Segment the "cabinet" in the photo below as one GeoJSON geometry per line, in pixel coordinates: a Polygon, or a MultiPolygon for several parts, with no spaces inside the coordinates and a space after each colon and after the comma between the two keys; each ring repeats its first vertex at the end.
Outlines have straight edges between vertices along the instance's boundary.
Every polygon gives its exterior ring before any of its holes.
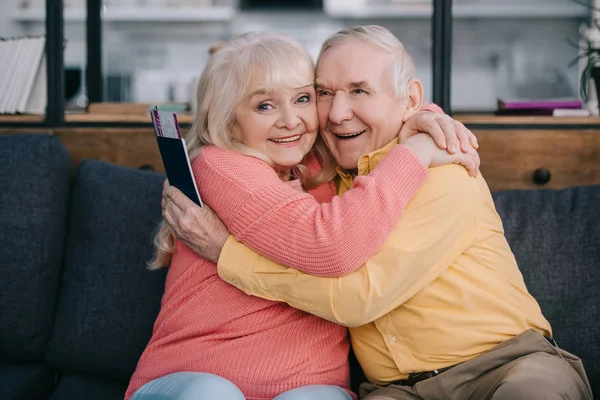
{"type": "MultiPolygon", "coordinates": [[[[541,188],[552,189],[584,185],[600,184],[600,118],[576,118],[562,120],[564,125],[556,125],[551,117],[530,117],[528,121],[522,117],[506,117],[468,116],[456,116],[466,124],[473,125],[473,131],[477,136],[480,144],[481,170],[492,191],[541,188]],[[521,129],[518,124],[535,126],[537,129],[521,129]],[[593,127],[586,128],[589,119],[593,120],[593,127]]],[[[70,153],[74,169],[83,159],[90,158],[103,160],[128,167],[150,169],[163,172],[163,167],[152,129],[148,127],[130,128],[119,127],[105,128],[65,127],[45,130],[41,132],[52,133],[59,137],[70,153]]],[[[0,133],[14,133],[15,129],[0,128],[0,133]]],[[[104,115],[105,123],[109,123],[108,116],[104,115]]],[[[22,129],[29,134],[32,129],[22,129]]],[[[134,118],[129,116],[129,123],[134,118]]],[[[85,117],[81,116],[79,122],[85,117]]]]}
{"type": "Polygon", "coordinates": [[[544,130],[510,130],[483,129],[474,131],[481,146],[480,154],[482,162],[481,171],[492,190],[547,188],[557,189],[567,187],[596,184],[600,183],[600,130],[580,130],[566,129],[544,130]]]}

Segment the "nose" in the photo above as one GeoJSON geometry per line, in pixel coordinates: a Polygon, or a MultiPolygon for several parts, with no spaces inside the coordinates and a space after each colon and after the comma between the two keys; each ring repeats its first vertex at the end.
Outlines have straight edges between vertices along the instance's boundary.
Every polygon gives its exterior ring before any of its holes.
{"type": "Polygon", "coordinates": [[[301,122],[301,119],[297,111],[292,107],[282,107],[281,110],[280,117],[277,124],[277,128],[281,129],[285,129],[292,130],[298,126],[301,122]]]}
{"type": "Polygon", "coordinates": [[[353,117],[353,113],[347,98],[344,94],[336,93],[333,98],[330,110],[329,111],[329,120],[335,124],[340,124],[345,121],[351,120],[353,117]]]}

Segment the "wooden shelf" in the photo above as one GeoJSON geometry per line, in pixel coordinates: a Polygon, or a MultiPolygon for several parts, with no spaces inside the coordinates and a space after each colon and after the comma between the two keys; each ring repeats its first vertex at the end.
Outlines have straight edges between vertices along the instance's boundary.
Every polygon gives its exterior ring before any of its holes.
{"type": "MultiPolygon", "coordinates": [[[[470,115],[465,115],[459,114],[452,116],[465,124],[507,125],[546,125],[550,126],[563,125],[584,125],[588,124],[596,127],[600,126],[600,117],[573,117],[517,116],[470,115]]],[[[89,122],[100,123],[104,122],[113,123],[151,123],[151,117],[145,113],[141,114],[135,113],[127,114],[105,113],[91,113],[89,114],[71,114],[66,116],[66,122],[89,122]]],[[[179,122],[183,124],[189,124],[193,123],[194,117],[190,114],[176,113],[179,122]]]]}
{"type": "MultiPolygon", "coordinates": [[[[573,125],[590,125],[590,128],[597,128],[600,124],[600,117],[562,117],[540,116],[506,116],[455,114],[453,117],[465,124],[496,125],[546,125],[550,126],[573,125]]],[[[151,117],[145,112],[118,113],[104,112],[99,110],[91,113],[74,113],[65,115],[65,121],[71,123],[108,123],[112,124],[125,123],[146,123],[151,124],[151,117]]],[[[44,116],[30,115],[0,115],[0,123],[7,122],[44,122],[44,116]]],[[[178,120],[181,124],[192,124],[194,120],[194,115],[176,112],[178,120]]],[[[132,106],[136,109],[144,108],[144,106],[132,106]]]]}
{"type": "MultiPolygon", "coordinates": [[[[235,15],[236,11],[234,7],[219,6],[213,7],[199,8],[166,8],[118,7],[106,8],[102,16],[103,21],[108,22],[226,22],[231,20],[235,15]]],[[[39,9],[16,9],[12,16],[13,20],[24,22],[43,22],[45,19],[45,10],[39,9]]],[[[64,20],[68,22],[85,22],[87,13],[85,9],[68,9],[64,11],[64,20]]]]}
{"type": "MultiPolygon", "coordinates": [[[[75,123],[109,123],[113,124],[124,123],[147,123],[150,125],[152,122],[149,114],[111,114],[89,113],[83,114],[68,114],[64,117],[66,122],[75,123]]],[[[176,113],[179,124],[191,124],[194,119],[191,114],[176,113]]]]}
{"type": "Polygon", "coordinates": [[[14,122],[19,123],[24,122],[31,123],[35,123],[44,122],[46,116],[42,115],[0,115],[0,123],[12,123],[14,122]]]}
{"type": "MultiPolygon", "coordinates": [[[[148,106],[144,104],[126,104],[101,103],[90,106],[91,113],[66,113],[65,121],[71,123],[108,123],[112,124],[125,123],[144,123],[151,124],[151,117],[146,111],[148,106]]],[[[454,114],[453,117],[465,124],[484,125],[517,125],[522,126],[533,125],[540,126],[587,125],[596,130],[600,125],[600,117],[563,117],[541,116],[498,116],[483,114],[454,114]]],[[[0,123],[38,123],[45,121],[45,116],[31,115],[0,115],[0,123]]],[[[178,120],[181,124],[191,124],[195,120],[192,114],[176,112],[178,120]]]]}

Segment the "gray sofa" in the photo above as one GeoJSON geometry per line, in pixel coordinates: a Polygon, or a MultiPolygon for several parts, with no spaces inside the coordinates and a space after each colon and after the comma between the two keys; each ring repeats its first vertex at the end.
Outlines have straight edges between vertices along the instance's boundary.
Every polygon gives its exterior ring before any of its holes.
{"type": "MultiPolygon", "coordinates": [[[[59,140],[51,135],[0,135],[0,256],[0,400],[71,399],[122,400],[127,383],[148,340],[159,308],[166,271],[148,272],[143,266],[152,253],[152,235],[160,216],[160,192],[164,175],[122,167],[99,161],[86,160],[74,171],[70,171],[70,158],[59,140]]],[[[504,221],[506,232],[529,287],[553,325],[558,345],[583,357],[595,393],[600,393],[600,185],[556,191],[509,191],[494,194],[497,207],[504,221]]]]}

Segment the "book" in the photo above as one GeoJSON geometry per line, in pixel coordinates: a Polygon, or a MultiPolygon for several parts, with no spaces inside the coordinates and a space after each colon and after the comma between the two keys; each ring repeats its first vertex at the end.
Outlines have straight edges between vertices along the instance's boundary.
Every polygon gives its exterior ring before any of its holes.
{"type": "Polygon", "coordinates": [[[176,114],[171,112],[159,111],[156,105],[150,112],[157,142],[169,184],[177,188],[201,208],[203,205],[192,169],[185,141],[181,136],[176,114]]]}
{"type": "Polygon", "coordinates": [[[583,104],[580,100],[568,98],[557,98],[555,99],[529,100],[503,100],[499,99],[497,103],[497,108],[496,115],[543,115],[552,116],[555,109],[567,110],[565,109],[582,110],[583,104]]]}
{"type": "Polygon", "coordinates": [[[552,110],[557,108],[566,109],[582,109],[583,104],[580,100],[567,98],[565,99],[556,99],[534,100],[504,100],[498,99],[498,110],[548,110],[548,109],[552,110]]]}
{"type": "Polygon", "coordinates": [[[46,41],[44,36],[34,37],[0,38],[0,71],[4,72],[0,76],[0,91],[2,95],[0,99],[0,114],[35,114],[44,115],[47,101],[46,90],[47,82],[45,48],[46,41]]]}

